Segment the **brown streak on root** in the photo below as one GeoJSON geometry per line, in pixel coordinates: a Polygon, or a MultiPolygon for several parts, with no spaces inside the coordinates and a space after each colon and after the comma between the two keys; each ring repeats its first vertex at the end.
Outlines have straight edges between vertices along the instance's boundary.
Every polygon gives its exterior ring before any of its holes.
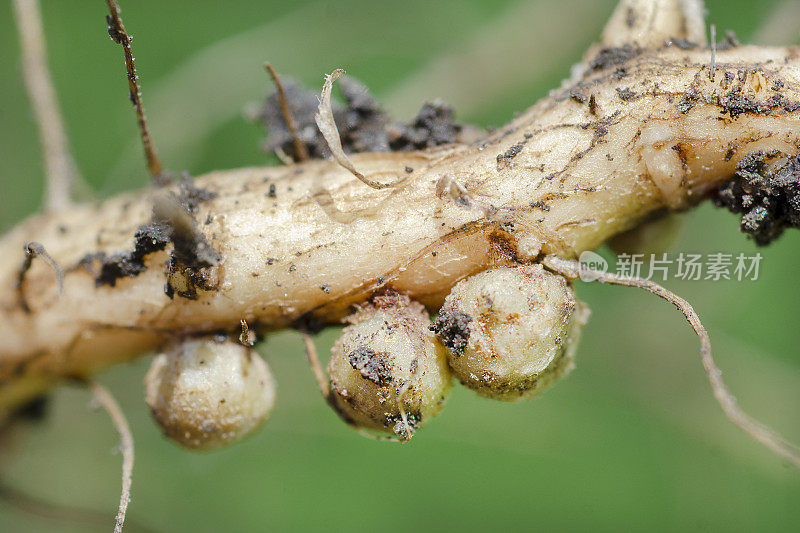
{"type": "Polygon", "coordinates": [[[800,448],[787,440],[776,432],[744,412],[738,405],[735,398],[722,379],[721,371],[714,361],[710,338],[699,317],[689,302],[654,282],[639,278],[622,276],[588,268],[577,261],[554,256],[547,256],[542,263],[548,268],[571,279],[576,279],[585,274],[602,283],[641,288],[675,305],[682,313],[700,340],[702,362],[712,388],[713,394],[729,420],[754,439],[800,470],[800,448]]]}

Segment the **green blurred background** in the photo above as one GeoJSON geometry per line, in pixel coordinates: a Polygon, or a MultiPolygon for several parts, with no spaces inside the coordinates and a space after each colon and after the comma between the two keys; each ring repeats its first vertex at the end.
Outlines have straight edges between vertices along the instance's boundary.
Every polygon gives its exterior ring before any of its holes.
{"type": "MultiPolygon", "coordinates": [[[[405,446],[377,443],[362,438],[342,424],[319,397],[295,333],[271,335],[261,349],[280,381],[277,407],[264,429],[247,441],[213,454],[184,452],[161,437],[144,404],[141,383],[148,357],[112,369],[100,377],[117,395],[134,429],[137,453],[129,531],[351,531],[618,530],[800,531],[800,475],[726,421],[713,399],[699,361],[697,340],[672,307],[633,290],[587,284],[577,288],[593,310],[573,374],[539,399],[515,404],[493,403],[457,386],[443,413],[405,446]]],[[[322,74],[340,65],[369,85],[378,98],[400,116],[410,116],[423,100],[438,96],[455,104],[461,120],[486,126],[500,125],[555,86],[598,33],[614,5],[613,0],[454,0],[383,2],[371,0],[301,1],[123,0],[124,22],[131,32],[155,140],[167,167],[199,174],[221,168],[275,163],[258,149],[263,132],[242,118],[246,105],[263,97],[270,85],[260,65],[265,59],[314,88],[321,84],[322,74]]],[[[669,281],[668,286],[692,301],[710,330],[720,366],[742,405],[793,440],[800,441],[800,329],[798,325],[800,234],[792,231],[766,250],[757,282],[669,281]]],[[[43,1],[51,65],[78,167],[100,197],[145,185],[147,179],[123,74],[121,51],[106,37],[103,1],[43,1]]],[[[118,440],[105,414],[90,410],[86,391],[67,387],[55,391],[47,420],[17,429],[0,452],[0,474],[5,483],[48,501],[100,510],[109,518],[98,526],[53,521],[27,514],[0,502],[0,531],[108,531],[118,499],[120,458],[114,450],[118,440]]],[[[6,229],[37,209],[42,187],[42,170],[36,132],[23,86],[10,1],[3,1],[0,10],[0,229],[6,229]]],[[[709,22],[736,31],[743,40],[800,42],[796,1],[708,0],[709,22]]],[[[676,251],[752,253],[757,249],[736,230],[736,217],[706,205],[692,212],[676,251]]],[[[337,333],[328,331],[317,340],[325,353],[337,333]]]]}

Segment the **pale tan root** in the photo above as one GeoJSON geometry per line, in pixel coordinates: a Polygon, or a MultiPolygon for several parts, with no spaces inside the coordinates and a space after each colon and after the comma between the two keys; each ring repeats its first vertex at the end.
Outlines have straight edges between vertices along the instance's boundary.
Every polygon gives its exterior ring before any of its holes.
{"type": "Polygon", "coordinates": [[[587,274],[594,280],[604,283],[641,288],[675,305],[682,313],[699,338],[701,345],[701,359],[715,398],[729,420],[754,439],[800,470],[800,448],[770,428],[746,413],[741,409],[722,378],[722,373],[713,358],[710,336],[691,305],[684,299],[652,281],[639,278],[626,277],[611,273],[590,269],[575,260],[566,259],[555,256],[548,256],[541,261],[546,267],[571,279],[577,279],[587,274]]]}
{"type": "MultiPolygon", "coordinates": [[[[424,151],[347,156],[356,172],[381,185],[407,179],[401,186],[377,190],[366,187],[336,163],[313,161],[281,168],[256,168],[217,172],[197,179],[196,185],[217,197],[200,203],[195,214],[197,229],[222,258],[205,272],[209,283],[193,300],[165,295],[165,266],[171,249],[146,255],[144,272],[109,283],[95,283],[98,259],[85,268],[87,258],[131,252],[136,229],[152,220],[153,192],[133,193],[61,212],[30,217],[0,239],[0,409],[10,409],[67,376],[82,376],[186,334],[238,329],[241,319],[260,332],[298,325],[298,321],[336,322],[376,290],[390,285],[435,310],[456,281],[492,266],[535,260],[541,253],[573,257],[594,248],[612,236],[666,212],[684,210],[703,199],[734,172],[737,161],[753,150],[777,150],[793,155],[800,142],[800,74],[798,48],[737,47],[717,53],[715,75],[710,76],[711,50],[664,47],[665,36],[702,41],[702,19],[696,17],[698,1],[672,0],[655,3],[643,0],[624,0],[607,27],[601,43],[593,47],[565,84],[507,125],[477,144],[458,144],[424,151]],[[43,244],[65,273],[62,294],[46,264],[34,262],[25,276],[26,311],[15,289],[24,244],[33,240],[43,244]],[[734,92],[762,109],[731,116],[725,100],[734,92]],[[626,57],[602,56],[601,47],[623,43],[636,52],[626,57]],[[448,183],[448,195],[437,197],[437,189],[448,183]]],[[[335,127],[327,136],[337,143],[335,127]]]]}
{"type": "MultiPolygon", "coordinates": [[[[93,531],[107,526],[107,517],[106,513],[91,509],[58,504],[45,500],[15,488],[0,481],[0,500],[4,504],[27,514],[48,520],[62,527],[66,525],[73,525],[86,528],[93,531]]],[[[128,531],[152,533],[154,530],[129,518],[126,522],[128,531]]]]}
{"type": "Polygon", "coordinates": [[[44,206],[46,210],[53,211],[63,209],[71,204],[72,190],[76,183],[76,172],[56,94],[47,63],[44,32],[38,0],[13,0],[14,10],[19,32],[22,56],[21,64],[25,82],[37,123],[44,162],[46,179],[44,206]]]}
{"type": "Polygon", "coordinates": [[[687,209],[732,175],[736,164],[746,153],[760,149],[796,153],[800,144],[800,113],[777,108],[730,117],[719,99],[737,86],[754,101],[767,105],[775,80],[785,83],[779,92],[786,101],[800,102],[800,63],[796,49],[741,47],[718,53],[715,81],[708,80],[710,51],[669,48],[647,50],[625,63],[629,74],[620,80],[613,69],[588,69],[478,145],[455,145],[424,152],[352,155],[359,172],[388,183],[406,175],[405,166],[415,170],[403,187],[371,190],[336,164],[318,160],[283,168],[257,168],[218,172],[197,179],[197,185],[218,196],[200,204],[195,217],[201,232],[223,258],[211,274],[218,282],[216,290],[200,291],[196,300],[164,295],[166,251],[148,255],[145,273],[118,280],[115,287],[95,284],[94,277],[78,263],[89,254],[131,252],[135,230],[150,220],[152,201],[150,192],[127,194],[99,203],[29,218],[0,240],[0,406],[17,404],[64,375],[82,375],[159,345],[172,335],[236,328],[242,319],[261,331],[286,327],[310,313],[323,322],[335,322],[379,287],[390,285],[435,309],[455,282],[492,265],[514,262],[514,251],[535,250],[572,257],[661,212],[687,209]],[[14,288],[25,242],[41,242],[65,271],[63,292],[59,297],[55,280],[44,264],[34,263],[25,278],[30,314],[21,309],[14,288]],[[484,213],[437,197],[436,189],[445,175],[453,178],[481,205],[503,208],[514,228],[485,220],[484,213]],[[677,106],[689,91],[697,102],[684,113],[677,106]],[[623,101],[617,90],[630,89],[636,96],[623,101]],[[270,185],[275,185],[276,199],[269,196],[270,185]],[[517,155],[504,157],[514,147],[517,155]]]}
{"type": "Polygon", "coordinates": [[[119,507],[116,517],[114,533],[122,533],[126,512],[130,499],[134,461],[134,446],[132,434],[126,418],[119,405],[109,391],[102,385],[95,381],[88,381],[87,386],[93,394],[95,400],[107,413],[111,419],[121,439],[120,448],[123,460],[122,467],[122,486],[119,507]]]}

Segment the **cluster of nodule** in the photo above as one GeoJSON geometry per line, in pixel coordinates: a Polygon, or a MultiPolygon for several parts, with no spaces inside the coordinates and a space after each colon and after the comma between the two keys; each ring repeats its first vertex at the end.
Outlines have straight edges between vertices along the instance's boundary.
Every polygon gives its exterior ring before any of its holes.
{"type": "Polygon", "coordinates": [[[377,297],[351,317],[350,322],[333,348],[329,368],[332,401],[345,420],[363,428],[393,434],[402,440],[410,439],[416,429],[441,410],[453,376],[470,389],[489,398],[511,401],[536,395],[571,370],[580,328],[587,318],[588,309],[577,300],[571,287],[563,277],[544,270],[540,264],[488,270],[459,282],[452,290],[435,320],[431,322],[424,307],[402,295],[390,294],[377,297]]]}
{"type": "MultiPolygon", "coordinates": [[[[391,435],[402,441],[410,439],[421,425],[441,411],[454,377],[478,394],[495,399],[511,401],[536,395],[571,370],[579,332],[588,315],[588,308],[577,300],[570,284],[561,276],[545,271],[540,264],[490,269],[459,282],[446,299],[436,319],[432,321],[424,307],[403,294],[389,291],[374,296],[352,315],[332,349],[329,365],[329,402],[345,421],[357,428],[391,435]]],[[[261,425],[273,406],[275,385],[268,366],[250,347],[226,338],[210,338],[183,340],[156,357],[146,379],[147,401],[167,436],[192,449],[211,449],[237,440],[261,425]]]]}

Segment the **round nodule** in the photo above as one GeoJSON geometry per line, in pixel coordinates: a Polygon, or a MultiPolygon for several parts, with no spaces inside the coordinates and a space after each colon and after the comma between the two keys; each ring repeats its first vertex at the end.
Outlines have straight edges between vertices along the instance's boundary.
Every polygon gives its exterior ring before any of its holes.
{"type": "Polygon", "coordinates": [[[229,444],[240,439],[253,431],[266,419],[274,404],[276,385],[267,363],[251,348],[229,339],[202,338],[184,340],[171,346],[164,352],[155,357],[145,378],[146,398],[154,416],[167,436],[186,447],[197,450],[209,450],[229,444]]]}
{"type": "Polygon", "coordinates": [[[359,427],[394,434],[402,440],[410,439],[416,429],[441,410],[451,383],[451,377],[444,350],[429,330],[429,316],[422,306],[400,294],[388,294],[373,298],[372,302],[349,318],[350,325],[345,328],[333,348],[328,368],[333,402],[341,417],[359,427]]]}
{"type": "Polygon", "coordinates": [[[571,370],[580,329],[588,317],[588,308],[577,300],[571,287],[563,277],[546,271],[538,264],[487,270],[459,282],[447,297],[438,317],[431,327],[448,350],[448,362],[454,376],[470,389],[490,398],[511,401],[536,395],[571,370]]]}

